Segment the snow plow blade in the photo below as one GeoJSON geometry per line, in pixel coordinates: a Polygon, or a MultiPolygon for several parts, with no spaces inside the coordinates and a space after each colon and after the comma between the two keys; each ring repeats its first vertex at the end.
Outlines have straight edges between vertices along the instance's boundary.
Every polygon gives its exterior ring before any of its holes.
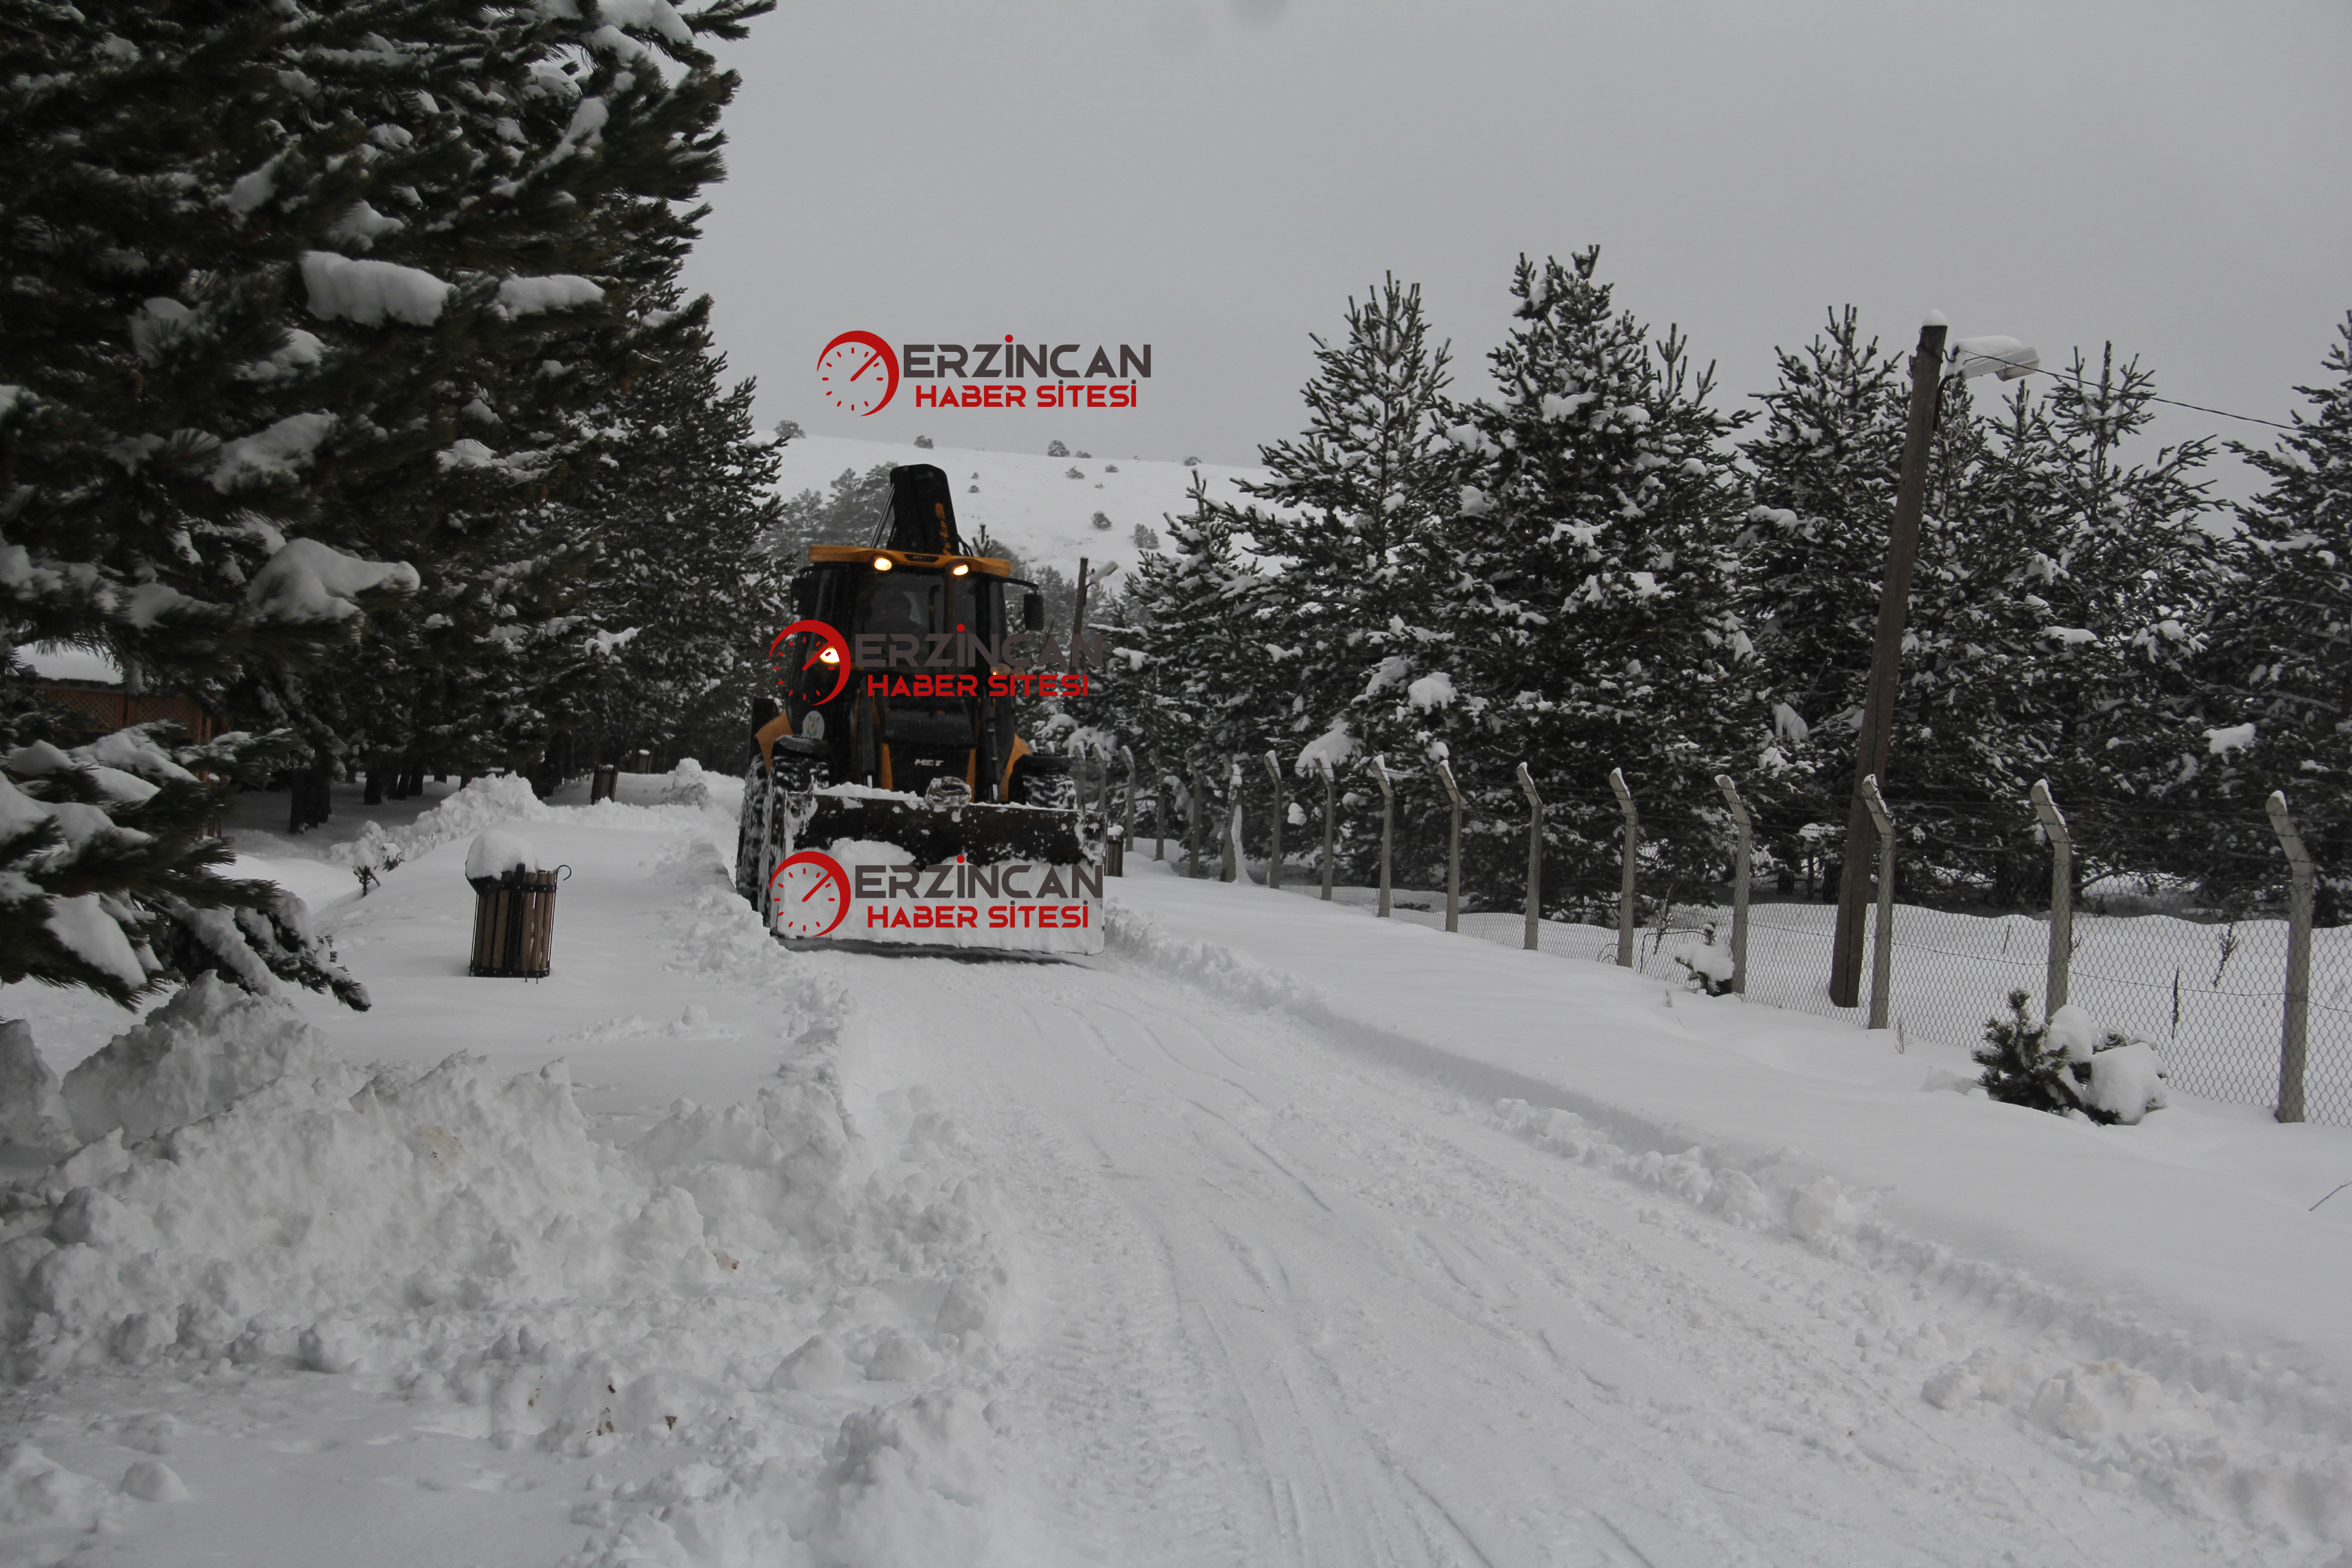
{"type": "Polygon", "coordinates": [[[1101,844],[1077,811],[1013,804],[949,803],[853,784],[800,793],[774,792],[765,842],[755,862],[761,868],[762,918],[772,934],[789,942],[1084,955],[1103,950],[1101,844]]]}

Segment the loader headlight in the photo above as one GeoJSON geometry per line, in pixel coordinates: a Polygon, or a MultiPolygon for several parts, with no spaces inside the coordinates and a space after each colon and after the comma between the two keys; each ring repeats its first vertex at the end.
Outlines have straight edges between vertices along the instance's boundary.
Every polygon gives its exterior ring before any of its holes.
{"type": "Polygon", "coordinates": [[[873,561],[873,568],[879,572],[886,572],[891,570],[894,563],[887,556],[877,555],[873,561]]]}
{"type": "Polygon", "coordinates": [[[969,574],[970,568],[969,564],[964,563],[959,563],[950,569],[950,574],[959,577],[969,574]]]}
{"type": "Polygon", "coordinates": [[[837,665],[840,660],[840,655],[834,647],[826,647],[817,656],[819,662],[828,665],[837,665]]]}

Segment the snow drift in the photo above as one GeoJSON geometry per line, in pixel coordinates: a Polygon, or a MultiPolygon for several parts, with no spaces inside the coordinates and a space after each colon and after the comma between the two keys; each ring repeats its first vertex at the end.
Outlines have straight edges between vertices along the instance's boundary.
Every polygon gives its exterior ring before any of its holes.
{"type": "MultiPolygon", "coordinates": [[[[47,1088],[48,1131],[69,1116],[79,1151],[0,1195],[0,1366],[13,1381],[38,1383],[100,1367],[151,1366],[178,1376],[333,1374],[367,1392],[462,1407],[457,1425],[494,1444],[585,1458],[642,1446],[691,1450],[623,1487],[599,1479],[572,1516],[592,1531],[582,1563],[971,1561],[991,1532],[992,1431],[972,1384],[994,1370],[1011,1276],[1000,1254],[991,1195],[952,1121],[914,1089],[884,1097],[877,1149],[845,1106],[837,1068],[840,1004],[829,983],[759,935],[754,915],[717,884],[690,890],[684,914],[711,984],[752,980],[774,998],[785,1058],[773,1081],[740,1104],[677,1102],[625,1142],[594,1138],[562,1062],[512,1077],[461,1053],[429,1068],[363,1069],[339,1059],[290,1005],[203,980],[47,1088]]],[[[100,1528],[131,1500],[170,1500],[177,1477],[91,1478],[20,1446],[0,1460],[41,1508],[0,1520],[0,1557],[15,1531],[100,1528]]],[[[717,861],[688,869],[719,885],[717,861]]]]}

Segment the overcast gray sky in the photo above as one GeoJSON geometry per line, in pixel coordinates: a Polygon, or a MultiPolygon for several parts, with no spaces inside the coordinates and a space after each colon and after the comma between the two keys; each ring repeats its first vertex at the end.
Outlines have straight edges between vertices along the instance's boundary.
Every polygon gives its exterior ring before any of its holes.
{"type": "MultiPolygon", "coordinates": [[[[688,277],[716,298],[719,336],[736,373],[759,376],[762,420],[796,419],[813,432],[1035,450],[1055,437],[1099,454],[1253,462],[1257,444],[1297,432],[1311,345],[1385,269],[1421,284],[1437,332],[1454,342],[1460,394],[1486,390],[1485,353],[1505,334],[1512,261],[1598,243],[1619,302],[1658,328],[1679,322],[1734,408],[1772,382],[1772,347],[1808,339],[1830,305],[1852,301],[1885,343],[1907,343],[1932,306],[1960,332],[2008,332],[2039,347],[2047,364],[2110,339],[2154,369],[2165,395],[2283,419],[2352,303],[2352,5],[1375,5],[1309,0],[1141,0],[1137,4],[787,4],[723,57],[744,82],[728,118],[730,174],[688,277]],[[918,411],[909,390],[864,419],[819,401],[814,363],[828,340],[852,327],[902,342],[1150,342],[1154,373],[1134,411],[918,411]]],[[[2270,438],[2262,428],[2173,410],[2158,433],[2270,438]]]]}

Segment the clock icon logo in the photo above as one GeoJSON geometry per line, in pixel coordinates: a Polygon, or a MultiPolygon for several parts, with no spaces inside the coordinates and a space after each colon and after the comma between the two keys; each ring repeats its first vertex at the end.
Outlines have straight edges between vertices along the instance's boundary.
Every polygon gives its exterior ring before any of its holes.
{"type": "Polygon", "coordinates": [[[811,653],[801,668],[803,671],[822,664],[832,669],[835,677],[833,686],[816,703],[820,706],[839,694],[850,673],[849,650],[839,631],[825,622],[803,619],[788,626],[771,641],[770,657],[772,666],[783,644],[793,637],[805,635],[814,640],[811,653]]]}
{"type": "Polygon", "coordinates": [[[889,403],[899,383],[899,366],[895,353],[880,336],[867,331],[853,331],[840,333],[821,352],[818,363],[819,392],[836,407],[864,416],[873,414],[889,403]]]}
{"type": "Polygon", "coordinates": [[[840,863],[824,852],[808,849],[785,858],[770,879],[770,900],[774,932],[783,936],[814,938],[829,935],[845,920],[851,900],[849,880],[840,863]]]}

